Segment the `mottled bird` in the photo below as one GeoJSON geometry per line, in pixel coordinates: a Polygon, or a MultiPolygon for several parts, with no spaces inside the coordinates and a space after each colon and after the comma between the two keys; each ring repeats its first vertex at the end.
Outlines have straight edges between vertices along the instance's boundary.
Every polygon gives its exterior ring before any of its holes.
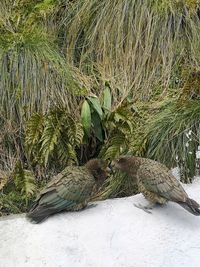
{"type": "Polygon", "coordinates": [[[129,176],[136,180],[138,186],[139,192],[141,192],[150,203],[147,207],[137,206],[147,211],[153,207],[155,203],[164,204],[169,201],[175,202],[194,215],[200,216],[199,204],[192,199],[190,199],[179,181],[174,177],[169,169],[164,165],[151,159],[132,156],[133,157],[124,156],[112,162],[112,166],[124,172],[129,176]]]}
{"type": "Polygon", "coordinates": [[[91,196],[93,194],[97,191],[107,177],[109,169],[105,161],[98,159],[92,159],[83,166],[69,166],[65,168],[62,172],[52,178],[52,179],[41,192],[35,201],[35,203],[27,215],[30,220],[35,223],[39,223],[51,215],[59,212],[64,210],[67,211],[77,211],[82,209],[86,207],[91,196]]]}

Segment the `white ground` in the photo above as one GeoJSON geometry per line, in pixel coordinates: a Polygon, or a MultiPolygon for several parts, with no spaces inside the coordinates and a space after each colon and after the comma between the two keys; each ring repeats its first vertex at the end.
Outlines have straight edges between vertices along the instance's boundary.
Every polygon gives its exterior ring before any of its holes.
{"type": "MultiPolygon", "coordinates": [[[[72,213],[64,213],[50,218],[46,221],[39,225],[34,225],[28,222],[23,215],[4,218],[0,219],[0,267],[21,267],[25,266],[32,267],[145,267],[200,267],[200,218],[192,215],[176,204],[170,203],[163,207],[156,207],[151,214],[146,213],[142,210],[135,207],[132,203],[138,203],[145,204],[146,202],[141,194],[135,196],[127,198],[110,200],[98,202],[96,207],[90,208],[80,212],[72,213]]],[[[191,197],[200,202],[200,177],[191,185],[184,186],[191,197]]]]}

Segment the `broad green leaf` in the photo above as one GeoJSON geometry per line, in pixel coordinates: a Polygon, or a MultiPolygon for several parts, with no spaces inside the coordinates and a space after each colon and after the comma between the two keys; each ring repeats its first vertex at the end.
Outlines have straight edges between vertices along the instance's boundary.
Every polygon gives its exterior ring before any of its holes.
{"type": "Polygon", "coordinates": [[[103,115],[103,114],[101,106],[98,98],[96,97],[91,96],[89,97],[88,98],[88,99],[90,102],[93,108],[98,114],[100,117],[101,119],[103,115]]]}
{"type": "Polygon", "coordinates": [[[110,89],[107,87],[106,87],[103,93],[103,107],[107,110],[111,111],[111,107],[112,99],[110,89]]]}
{"type": "Polygon", "coordinates": [[[92,117],[92,121],[94,129],[95,136],[96,136],[98,140],[102,142],[103,140],[103,136],[102,127],[101,120],[99,116],[96,112],[93,112],[92,117]]]}
{"type": "Polygon", "coordinates": [[[91,123],[91,112],[90,107],[86,99],[83,103],[81,111],[81,120],[83,127],[83,128],[85,132],[88,136],[90,135],[91,123]]]}

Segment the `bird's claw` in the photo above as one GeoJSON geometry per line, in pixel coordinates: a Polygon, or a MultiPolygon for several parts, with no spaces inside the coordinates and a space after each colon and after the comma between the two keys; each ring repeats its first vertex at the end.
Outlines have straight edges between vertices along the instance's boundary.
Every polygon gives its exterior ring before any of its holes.
{"type": "Polygon", "coordinates": [[[93,208],[97,206],[99,204],[90,204],[85,208],[88,209],[93,208]]]}
{"type": "Polygon", "coordinates": [[[134,204],[134,206],[140,209],[141,209],[146,212],[150,214],[151,214],[153,213],[149,210],[151,210],[154,208],[151,206],[143,206],[140,204],[134,204]]]}

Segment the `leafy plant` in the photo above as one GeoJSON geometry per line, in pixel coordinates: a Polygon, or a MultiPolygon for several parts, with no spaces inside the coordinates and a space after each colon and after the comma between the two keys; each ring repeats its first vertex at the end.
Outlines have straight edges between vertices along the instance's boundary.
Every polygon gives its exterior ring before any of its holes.
{"type": "Polygon", "coordinates": [[[127,0],[121,1],[104,0],[100,1],[96,0],[87,0],[85,1],[75,1],[65,16],[66,19],[61,24],[66,31],[63,41],[67,57],[70,63],[80,68],[83,73],[94,77],[95,82],[109,80],[111,85],[114,98],[118,102],[130,95],[136,100],[148,101],[159,87],[160,94],[164,94],[168,91],[171,79],[177,68],[177,62],[179,66],[194,64],[199,66],[199,35],[200,23],[198,10],[199,6],[199,0],[186,0],[182,1],[164,0],[135,0],[131,1],[127,0]]]}
{"type": "Polygon", "coordinates": [[[62,167],[66,166],[67,162],[71,160],[77,162],[76,151],[75,152],[76,147],[80,145],[82,141],[83,136],[83,132],[81,124],[75,119],[64,109],[55,108],[45,115],[36,113],[31,117],[27,123],[26,132],[26,145],[27,151],[31,161],[36,164],[42,164],[46,165],[52,163],[57,158],[56,165],[59,161],[62,167]]]}
{"type": "Polygon", "coordinates": [[[195,154],[198,146],[200,142],[199,129],[200,131],[200,106],[198,100],[189,100],[185,102],[182,106],[177,105],[177,100],[175,99],[169,101],[163,105],[159,113],[149,120],[146,127],[146,135],[143,141],[146,145],[146,148],[144,154],[148,157],[162,162],[171,167],[178,165],[180,166],[182,176],[181,179],[184,182],[191,182],[193,177],[195,174],[195,161],[196,157],[195,154]]]}
{"type": "Polygon", "coordinates": [[[26,212],[30,206],[32,200],[35,196],[37,188],[36,180],[32,171],[28,170],[23,167],[21,162],[18,162],[15,167],[14,171],[12,173],[8,173],[4,174],[5,179],[6,181],[0,189],[0,216],[12,213],[15,213],[26,212]]]}
{"type": "Polygon", "coordinates": [[[18,189],[19,191],[23,197],[21,198],[25,198],[26,206],[28,205],[28,202],[30,198],[34,195],[36,191],[36,187],[34,174],[30,171],[23,168],[22,164],[19,161],[18,164],[16,166],[14,173],[14,183],[16,187],[17,191],[18,189]]]}
{"type": "Polygon", "coordinates": [[[13,162],[24,159],[24,137],[25,123],[35,112],[44,113],[49,111],[53,103],[65,105],[69,112],[74,106],[76,94],[80,95],[84,92],[75,77],[77,75],[72,71],[58,47],[57,41],[55,38],[55,28],[52,21],[50,28],[47,16],[45,20],[45,12],[49,13],[53,6],[56,7],[56,1],[26,1],[28,0],[17,1],[3,0],[0,6],[0,58],[1,62],[0,67],[1,74],[0,85],[0,110],[1,140],[0,151],[4,151],[0,155],[0,165],[3,169],[10,163],[9,169],[13,168],[13,162]],[[47,8],[48,4],[51,9],[47,8]]]}
{"type": "MultiPolygon", "coordinates": [[[[199,142],[199,92],[200,36],[199,1],[191,0],[178,1],[166,0],[135,0],[131,1],[91,0],[23,0],[19,1],[3,0],[0,6],[0,77],[0,125],[1,129],[0,140],[0,169],[16,170],[16,176],[8,181],[1,180],[0,185],[1,190],[0,205],[5,207],[5,212],[17,212],[26,210],[35,192],[34,185],[39,181],[45,183],[51,175],[58,172],[67,165],[72,163],[83,164],[92,157],[99,157],[110,160],[123,153],[128,153],[147,156],[161,161],[172,166],[178,162],[184,176],[183,181],[190,181],[194,171],[195,150],[199,142]],[[17,167],[15,162],[22,162],[17,167]],[[31,175],[33,170],[36,179],[31,175]]],[[[129,195],[137,191],[129,178],[118,174],[106,182],[96,197],[103,198],[129,195]]]]}
{"type": "Polygon", "coordinates": [[[132,102],[124,101],[116,107],[112,107],[112,97],[110,89],[106,86],[102,94],[102,98],[98,98],[97,96],[93,95],[88,96],[83,102],[81,111],[82,123],[85,134],[85,143],[89,144],[91,139],[95,140],[93,149],[96,150],[96,154],[100,157],[107,159],[112,159],[117,156],[123,151],[128,150],[130,136],[134,127],[134,123],[133,115],[131,110],[133,106],[132,102]]]}
{"type": "MultiPolygon", "coordinates": [[[[103,158],[109,161],[117,157],[122,153],[125,153],[129,151],[132,138],[133,131],[136,124],[134,113],[136,112],[132,103],[125,100],[117,106],[113,106],[112,94],[111,93],[111,89],[107,83],[101,97],[93,95],[88,96],[83,102],[81,111],[83,128],[85,133],[84,140],[85,141],[84,148],[86,160],[92,155],[87,153],[88,150],[90,154],[91,149],[90,148],[92,143],[93,155],[103,158]]],[[[105,182],[102,188],[93,198],[93,200],[104,199],[111,197],[127,196],[137,192],[137,187],[130,178],[120,173],[113,175],[105,182]]]]}

